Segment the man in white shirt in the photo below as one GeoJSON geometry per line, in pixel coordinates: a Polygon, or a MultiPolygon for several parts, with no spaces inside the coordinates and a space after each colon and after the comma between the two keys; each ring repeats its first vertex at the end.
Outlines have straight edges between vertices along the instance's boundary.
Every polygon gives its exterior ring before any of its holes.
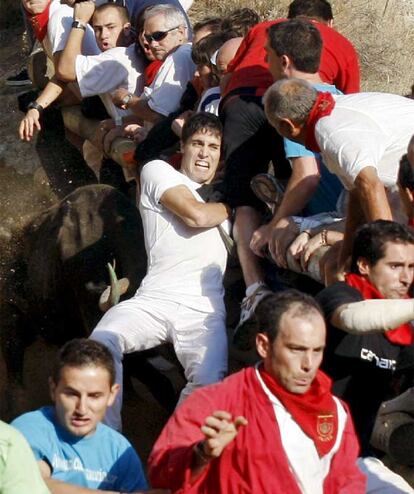
{"type": "MultiPolygon", "coordinates": [[[[147,274],[134,297],[115,306],[106,313],[90,337],[107,345],[115,358],[118,383],[122,383],[122,354],[151,348],[166,342],[172,343],[178,358],[182,365],[188,382],[181,395],[182,399],[196,388],[222,379],[227,369],[227,343],[222,280],[226,264],[227,251],[222,238],[223,229],[228,231],[229,207],[222,203],[205,203],[197,193],[199,187],[212,181],[218,167],[220,156],[222,128],[218,118],[210,114],[199,113],[190,118],[183,128],[182,139],[182,159],[180,171],[176,171],[166,162],[158,160],[147,163],[141,172],[141,193],[139,206],[143,222],[148,262],[147,274]]],[[[120,429],[121,421],[120,416],[121,398],[106,415],[107,424],[120,429]]]]}
{"type": "Polygon", "coordinates": [[[118,89],[113,95],[113,103],[120,108],[130,110],[133,114],[149,124],[153,124],[178,109],[181,97],[185,90],[188,81],[192,79],[195,69],[191,56],[191,43],[188,43],[188,29],[186,20],[181,10],[172,5],[166,4],[149,7],[144,14],[144,31],[143,35],[155,59],[163,62],[152,83],[144,89],[141,97],[124,88],[118,89]]]}
{"type": "Polygon", "coordinates": [[[338,259],[338,269],[342,273],[344,264],[350,253],[353,233],[359,224],[379,219],[396,220],[403,220],[396,184],[399,160],[406,150],[412,133],[414,118],[414,101],[397,95],[378,93],[362,93],[346,95],[331,95],[319,92],[305,81],[297,79],[288,79],[277,82],[269,88],[265,96],[265,109],[267,118],[282,136],[305,145],[313,151],[320,152],[327,167],[331,172],[336,174],[350,194],[349,198],[344,241],[338,259]]]}

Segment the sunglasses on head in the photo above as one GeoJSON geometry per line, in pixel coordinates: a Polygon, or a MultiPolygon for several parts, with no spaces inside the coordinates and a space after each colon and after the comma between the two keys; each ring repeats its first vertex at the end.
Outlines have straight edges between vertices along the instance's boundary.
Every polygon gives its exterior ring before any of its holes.
{"type": "Polygon", "coordinates": [[[158,42],[164,39],[168,34],[170,32],[174,30],[179,28],[181,26],[177,26],[164,31],[157,31],[149,35],[144,33],[144,37],[147,42],[150,43],[154,41],[158,42]]]}

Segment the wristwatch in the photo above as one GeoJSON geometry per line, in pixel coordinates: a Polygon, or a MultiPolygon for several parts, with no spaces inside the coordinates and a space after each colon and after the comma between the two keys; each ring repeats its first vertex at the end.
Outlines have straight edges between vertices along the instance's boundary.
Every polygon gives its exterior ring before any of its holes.
{"type": "Polygon", "coordinates": [[[76,20],[74,20],[71,26],[73,28],[81,29],[85,31],[86,31],[86,23],[82,21],[76,20]]]}
{"type": "Polygon", "coordinates": [[[28,110],[32,109],[36,109],[41,115],[44,110],[44,107],[35,101],[33,101],[29,103],[27,107],[28,110]]]}
{"type": "Polygon", "coordinates": [[[123,106],[127,109],[129,104],[131,101],[133,97],[133,94],[129,93],[123,97],[121,101],[123,106]]]}

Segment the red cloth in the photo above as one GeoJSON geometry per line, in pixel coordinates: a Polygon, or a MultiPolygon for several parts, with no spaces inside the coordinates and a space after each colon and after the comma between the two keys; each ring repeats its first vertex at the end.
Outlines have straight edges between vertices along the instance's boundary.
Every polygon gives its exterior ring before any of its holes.
{"type": "Polygon", "coordinates": [[[309,115],[308,119],[306,123],[306,139],[305,144],[306,148],[312,151],[320,153],[320,149],[315,137],[315,127],[320,118],[330,115],[335,105],[335,101],[331,93],[327,92],[319,92],[315,103],[309,115]]]}
{"type": "Polygon", "coordinates": [[[47,5],[45,9],[39,14],[33,14],[29,13],[25,8],[24,10],[25,14],[33,29],[35,35],[39,42],[42,42],[47,33],[47,28],[49,17],[49,12],[50,8],[51,0],[50,0],[47,5]]]}
{"type": "Polygon", "coordinates": [[[414,218],[409,218],[408,221],[408,226],[413,227],[414,227],[414,218]]]}
{"type": "MultiPolygon", "coordinates": [[[[238,88],[253,87],[257,88],[257,94],[262,95],[273,82],[272,77],[268,69],[268,65],[265,59],[266,53],[264,48],[267,38],[267,31],[269,27],[287,19],[279,19],[272,21],[267,21],[256,25],[249,31],[241,44],[234,58],[228,67],[227,72],[233,73],[224,92],[223,97],[230,92],[238,88]]],[[[319,72],[322,80],[327,83],[335,85],[340,90],[346,94],[360,91],[360,73],[358,56],[354,47],[347,39],[335,30],[320,22],[312,21],[319,31],[323,41],[323,47],[319,72]]]]}
{"type": "Polygon", "coordinates": [[[259,369],[261,377],[268,388],[281,402],[301,428],[306,435],[310,437],[313,441],[320,457],[325,455],[330,452],[334,445],[337,437],[338,425],[337,406],[330,392],[331,386],[331,381],[329,377],[321,371],[318,372],[309,390],[303,394],[295,394],[288,391],[280,385],[276,379],[264,370],[263,364],[259,369]]]}
{"type": "MultiPolygon", "coordinates": [[[[301,491],[291,470],[281,440],[280,432],[272,404],[266,395],[258,379],[254,368],[247,368],[229,377],[222,382],[196,390],[176,410],[163,430],[154,447],[149,459],[149,477],[151,485],[155,488],[170,488],[175,494],[300,494],[301,491]],[[248,419],[248,425],[240,428],[238,435],[225,449],[220,457],[211,461],[194,483],[190,484],[191,466],[194,445],[204,438],[200,428],[206,417],[216,410],[226,410],[235,417],[241,415],[248,419]]],[[[324,482],[324,494],[365,494],[365,477],[356,465],[359,447],[349,412],[339,449],[332,459],[330,470],[324,482]]]]}
{"type": "Polygon", "coordinates": [[[159,70],[159,69],[163,63],[163,61],[159,60],[154,60],[147,65],[144,72],[144,85],[146,86],[150,86],[153,81],[159,70]]]}
{"type": "MultiPolygon", "coordinates": [[[[357,289],[362,295],[365,300],[376,299],[384,299],[384,297],[378,289],[362,276],[350,273],[346,275],[345,280],[348,285],[357,289]]],[[[384,336],[392,343],[398,345],[407,346],[412,344],[413,340],[413,333],[411,325],[412,324],[406,323],[393,330],[385,331],[384,336]]]]}

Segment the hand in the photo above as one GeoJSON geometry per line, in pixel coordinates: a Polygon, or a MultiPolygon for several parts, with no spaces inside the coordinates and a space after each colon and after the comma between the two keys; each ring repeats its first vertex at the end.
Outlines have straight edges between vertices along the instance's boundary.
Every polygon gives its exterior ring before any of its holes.
{"type": "Polygon", "coordinates": [[[32,138],[36,129],[39,131],[41,130],[39,119],[40,115],[38,110],[34,109],[30,109],[26,114],[26,115],[22,120],[19,127],[19,135],[21,140],[30,141],[32,138]]]}
{"type": "Polygon", "coordinates": [[[307,270],[307,266],[310,258],[318,248],[324,245],[322,236],[321,232],[310,238],[302,252],[300,260],[303,272],[307,270]]]}
{"type": "Polygon", "coordinates": [[[241,426],[245,426],[248,424],[247,420],[242,416],[237,416],[234,420],[231,414],[225,411],[216,411],[205,419],[205,425],[201,426],[201,431],[205,434],[204,449],[205,455],[212,458],[216,458],[220,456],[227,445],[235,439],[241,426]]]}
{"type": "Polygon", "coordinates": [[[276,225],[273,230],[269,243],[269,251],[272,257],[278,266],[287,269],[286,253],[287,249],[296,237],[298,234],[298,226],[293,221],[288,218],[282,218],[276,225]]]}
{"type": "Polygon", "coordinates": [[[147,129],[141,125],[132,123],[130,124],[125,125],[124,130],[124,136],[133,140],[138,143],[142,142],[147,136],[148,134],[148,129],[147,129]]]}
{"type": "Polygon", "coordinates": [[[87,23],[89,22],[93,15],[95,10],[95,2],[90,0],[82,1],[74,4],[74,11],[73,18],[80,21],[87,23]]]}
{"type": "Polygon", "coordinates": [[[193,113],[194,115],[194,111],[190,110],[187,110],[174,119],[171,125],[171,128],[174,133],[180,138],[181,138],[182,129],[186,121],[193,113]]]}
{"type": "Polygon", "coordinates": [[[250,248],[257,256],[264,257],[264,251],[267,246],[272,234],[273,227],[269,224],[263,225],[256,230],[253,234],[250,243],[250,248]]]}
{"type": "Polygon", "coordinates": [[[300,260],[301,255],[305,247],[309,241],[311,237],[310,236],[305,230],[304,232],[300,233],[290,245],[288,249],[289,254],[296,260],[300,260]]]}
{"type": "Polygon", "coordinates": [[[126,96],[131,93],[125,88],[117,88],[112,94],[112,100],[115,106],[125,110],[126,108],[125,104],[123,101],[126,96]]]}

